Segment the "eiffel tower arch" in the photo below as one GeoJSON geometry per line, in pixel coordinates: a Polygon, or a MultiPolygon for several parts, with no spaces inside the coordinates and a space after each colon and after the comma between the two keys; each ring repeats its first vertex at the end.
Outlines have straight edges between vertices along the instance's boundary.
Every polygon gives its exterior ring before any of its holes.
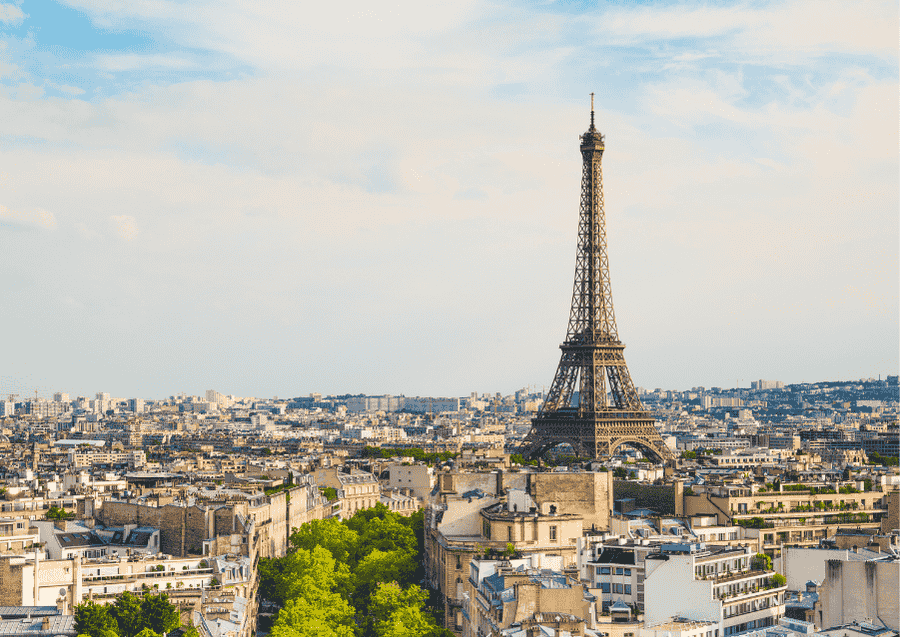
{"type": "Polygon", "coordinates": [[[580,149],[583,160],[578,242],[572,303],[565,342],[560,345],[562,355],[552,385],[538,414],[532,421],[532,428],[519,450],[527,457],[536,457],[561,444],[570,444],[578,456],[594,458],[609,456],[626,444],[639,448],[649,457],[661,461],[672,459],[673,455],[657,431],[653,415],[643,407],[631,379],[623,354],[625,346],[619,339],[615,320],[609,275],[601,161],[604,148],[604,137],[595,127],[592,93],[590,129],[581,137],[580,149]]]}

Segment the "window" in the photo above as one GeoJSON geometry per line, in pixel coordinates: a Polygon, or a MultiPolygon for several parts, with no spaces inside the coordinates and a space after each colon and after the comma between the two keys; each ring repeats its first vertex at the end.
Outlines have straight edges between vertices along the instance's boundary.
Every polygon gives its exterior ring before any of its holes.
{"type": "Polygon", "coordinates": [[[510,541],[512,541],[513,537],[513,530],[512,526],[508,526],[507,529],[507,534],[508,538],[506,538],[510,541]]]}
{"type": "Polygon", "coordinates": [[[609,593],[610,591],[610,584],[606,582],[604,582],[600,584],[601,592],[604,593],[609,593]]]}
{"type": "Polygon", "coordinates": [[[602,574],[609,575],[610,573],[610,567],[601,567],[600,569],[600,573],[602,574]]]}
{"type": "Polygon", "coordinates": [[[629,595],[631,595],[632,590],[632,586],[630,584],[626,584],[625,586],[624,584],[624,594],[629,595]]]}
{"type": "Polygon", "coordinates": [[[631,569],[625,568],[624,571],[624,575],[629,576],[631,576],[631,569]]]}
{"type": "Polygon", "coordinates": [[[485,538],[490,539],[491,537],[490,529],[490,525],[488,521],[484,519],[483,524],[483,534],[485,538]]]}
{"type": "Polygon", "coordinates": [[[553,525],[549,526],[549,537],[550,541],[556,541],[557,539],[557,526],[553,525]]]}
{"type": "Polygon", "coordinates": [[[618,594],[622,594],[623,592],[623,585],[618,583],[614,584],[614,592],[618,594]]]}
{"type": "Polygon", "coordinates": [[[615,570],[615,575],[622,575],[623,573],[623,568],[619,567],[616,567],[615,570]]]}

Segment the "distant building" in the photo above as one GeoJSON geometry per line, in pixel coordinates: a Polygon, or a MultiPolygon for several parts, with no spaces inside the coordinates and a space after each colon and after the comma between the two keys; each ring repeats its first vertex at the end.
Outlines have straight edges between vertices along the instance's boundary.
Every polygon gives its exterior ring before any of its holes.
{"type": "Polygon", "coordinates": [[[775,381],[760,380],[756,381],[751,381],[751,389],[761,390],[782,389],[784,388],[784,383],[781,381],[775,381]]]}

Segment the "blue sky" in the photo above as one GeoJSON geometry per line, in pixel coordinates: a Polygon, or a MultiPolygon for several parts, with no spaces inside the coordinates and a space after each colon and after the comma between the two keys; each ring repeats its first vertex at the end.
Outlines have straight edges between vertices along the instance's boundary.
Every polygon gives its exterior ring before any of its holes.
{"type": "Polygon", "coordinates": [[[0,3],[0,279],[6,292],[0,327],[7,336],[0,362],[0,393],[30,391],[153,397],[212,388],[237,395],[294,396],[314,391],[451,395],[549,385],[558,360],[570,304],[580,180],[578,136],[588,125],[589,92],[597,93],[597,121],[607,140],[604,175],[613,292],[621,337],[635,384],[645,387],[733,386],[761,378],[797,382],[898,373],[898,76],[895,2],[603,3],[382,3],[29,1],[0,3]]]}

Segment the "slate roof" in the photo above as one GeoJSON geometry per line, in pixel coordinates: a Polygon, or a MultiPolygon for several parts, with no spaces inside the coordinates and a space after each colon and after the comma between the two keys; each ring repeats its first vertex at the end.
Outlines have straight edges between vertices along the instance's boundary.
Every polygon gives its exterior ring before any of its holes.
{"type": "Polygon", "coordinates": [[[596,562],[602,564],[612,564],[635,565],[635,551],[609,547],[605,547],[601,553],[597,557],[596,562]]]}
{"type": "Polygon", "coordinates": [[[61,614],[59,610],[56,606],[0,606],[0,618],[5,619],[18,619],[25,618],[29,616],[34,617],[52,616],[61,614]]]}
{"type": "Polygon", "coordinates": [[[69,637],[75,637],[76,635],[74,615],[57,615],[33,618],[31,620],[21,619],[4,620],[0,621],[0,636],[18,636],[33,635],[48,636],[65,635],[69,637]],[[47,630],[43,630],[43,623],[46,619],[50,623],[47,630]]]}
{"type": "Polygon", "coordinates": [[[77,532],[71,532],[57,533],[56,538],[62,548],[66,548],[90,546],[102,546],[106,543],[98,536],[92,532],[79,531],[77,532]]]}

